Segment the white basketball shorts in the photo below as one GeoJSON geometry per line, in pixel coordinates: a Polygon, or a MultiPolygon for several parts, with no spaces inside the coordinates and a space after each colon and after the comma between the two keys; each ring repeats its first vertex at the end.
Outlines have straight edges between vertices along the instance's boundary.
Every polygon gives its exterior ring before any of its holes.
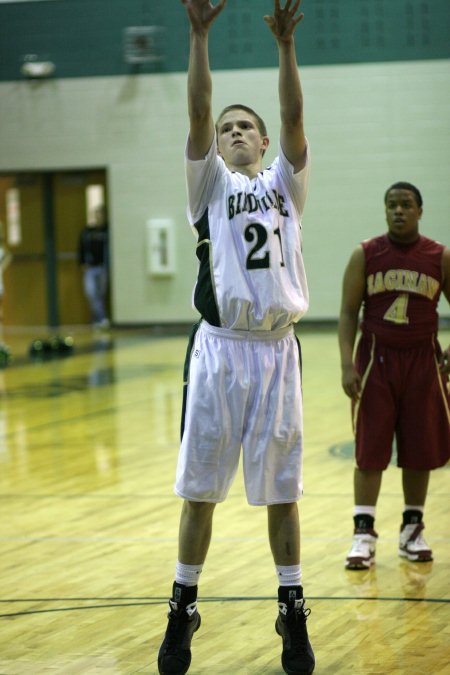
{"type": "Polygon", "coordinates": [[[242,446],[244,479],[248,504],[265,505],[298,501],[302,492],[302,462],[303,434],[300,347],[292,326],[276,331],[238,331],[210,326],[207,322],[201,321],[188,356],[185,370],[187,389],[184,405],[184,424],[176,476],[175,493],[188,500],[217,503],[225,499],[235,476],[242,446]]]}

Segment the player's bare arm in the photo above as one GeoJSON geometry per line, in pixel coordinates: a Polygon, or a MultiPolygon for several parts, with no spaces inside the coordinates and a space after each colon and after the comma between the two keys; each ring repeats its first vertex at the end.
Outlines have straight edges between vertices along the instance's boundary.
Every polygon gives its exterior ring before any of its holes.
{"type": "Polygon", "coordinates": [[[298,172],[303,168],[306,158],[306,143],[303,124],[303,96],[299,76],[295,50],[294,33],[297,26],[304,18],[304,14],[298,11],[302,0],[286,0],[284,7],[281,6],[280,0],[274,0],[274,16],[264,16],[264,20],[276,39],[279,55],[279,93],[281,124],[280,142],[285,155],[294,167],[294,171],[298,172]]]}
{"type": "Polygon", "coordinates": [[[188,152],[189,158],[195,160],[204,158],[212,142],[214,134],[214,124],[211,107],[212,91],[212,82],[209,64],[208,47],[209,28],[225,6],[227,0],[220,0],[215,6],[207,0],[180,0],[186,9],[190,24],[190,50],[188,74],[188,106],[190,125],[188,152]]]}
{"type": "MultiPolygon", "coordinates": [[[[442,260],[443,284],[443,293],[450,306],[450,248],[445,248],[442,260]]],[[[440,368],[443,373],[450,373],[450,345],[445,349],[444,349],[440,359],[440,368]]]]}
{"type": "Polygon", "coordinates": [[[345,393],[352,399],[358,398],[361,388],[361,379],[354,365],[353,358],[354,346],[358,328],[359,314],[365,291],[365,258],[362,246],[358,246],[353,253],[345,271],[343,281],[341,307],[338,330],[342,375],[341,383],[345,393]]]}

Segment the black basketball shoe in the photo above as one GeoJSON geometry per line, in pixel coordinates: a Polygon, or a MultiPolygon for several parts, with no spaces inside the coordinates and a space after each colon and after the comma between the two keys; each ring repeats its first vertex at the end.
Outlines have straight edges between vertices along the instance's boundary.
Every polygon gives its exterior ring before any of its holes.
{"type": "Polygon", "coordinates": [[[283,648],[281,660],[284,671],[289,675],[309,675],[314,672],[315,664],[315,659],[313,650],[308,637],[306,622],[311,610],[304,607],[304,598],[298,598],[287,603],[279,602],[279,614],[275,626],[276,632],[282,637],[283,643],[283,648]]]}
{"type": "Polygon", "coordinates": [[[196,599],[189,604],[183,604],[172,599],[169,602],[168,624],[166,632],[158,654],[158,668],[160,675],[185,675],[190,667],[191,659],[191,642],[194,632],[197,631],[201,623],[201,618],[198,612],[196,599]]]}

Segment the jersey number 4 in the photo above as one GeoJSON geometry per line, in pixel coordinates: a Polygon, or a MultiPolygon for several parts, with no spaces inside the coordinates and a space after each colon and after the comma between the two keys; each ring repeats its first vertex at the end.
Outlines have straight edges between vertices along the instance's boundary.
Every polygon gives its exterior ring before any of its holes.
{"type": "MultiPolygon", "coordinates": [[[[244,234],[246,241],[253,245],[248,254],[246,261],[246,269],[261,269],[270,267],[270,250],[263,250],[268,238],[268,234],[266,229],[261,223],[250,223],[245,229],[244,234]]],[[[278,237],[281,256],[280,266],[284,266],[283,250],[282,245],[280,229],[278,228],[274,230],[274,234],[278,237]]]]}
{"type": "Polygon", "coordinates": [[[389,307],[383,317],[384,320],[392,322],[396,324],[409,324],[409,319],[407,315],[407,311],[409,296],[406,294],[400,294],[395,300],[389,307]]]}

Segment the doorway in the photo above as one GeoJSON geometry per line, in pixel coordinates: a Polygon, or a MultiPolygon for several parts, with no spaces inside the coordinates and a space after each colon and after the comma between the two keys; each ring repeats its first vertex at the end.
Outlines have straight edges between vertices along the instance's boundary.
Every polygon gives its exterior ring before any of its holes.
{"type": "Polygon", "coordinates": [[[25,172],[0,175],[0,259],[2,283],[0,283],[2,319],[3,326],[47,326],[51,328],[89,324],[92,320],[83,289],[82,275],[78,259],[78,247],[81,230],[91,218],[93,210],[100,205],[107,207],[107,178],[105,169],[92,169],[52,172],[25,172]]]}

